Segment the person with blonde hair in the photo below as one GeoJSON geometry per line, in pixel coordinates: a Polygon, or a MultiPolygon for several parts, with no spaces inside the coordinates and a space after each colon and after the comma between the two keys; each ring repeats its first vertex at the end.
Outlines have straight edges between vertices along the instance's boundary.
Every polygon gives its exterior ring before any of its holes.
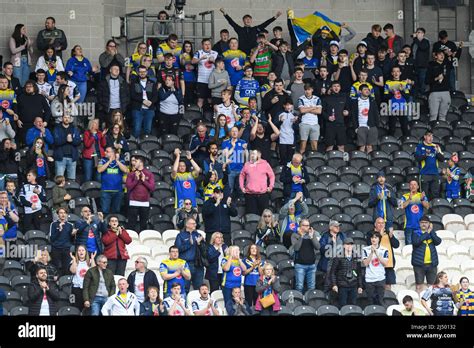
{"type": "Polygon", "coordinates": [[[92,254],[90,258],[85,245],[79,245],[76,249],[75,255],[72,252],[69,254],[71,259],[69,270],[72,275],[73,273],[71,294],[73,299],[70,303],[77,308],[82,311],[84,307],[83,289],[84,279],[85,275],[89,269],[96,266],[95,261],[95,254],[92,254]]]}
{"type": "Polygon", "coordinates": [[[258,293],[258,297],[255,306],[255,310],[259,312],[263,316],[269,316],[276,315],[281,309],[281,307],[279,299],[278,294],[281,290],[281,286],[278,278],[276,277],[274,267],[270,264],[266,263],[263,267],[263,273],[260,277],[256,285],[256,292],[258,293]]]}
{"type": "Polygon", "coordinates": [[[240,250],[238,246],[230,246],[226,251],[226,256],[223,258],[221,263],[223,272],[222,290],[225,304],[232,298],[232,289],[241,286],[242,274],[247,268],[240,257],[240,250]]]}
{"type": "Polygon", "coordinates": [[[47,273],[47,282],[55,282],[59,279],[59,274],[57,269],[51,262],[51,257],[49,252],[46,247],[42,247],[41,250],[37,250],[37,254],[32,262],[29,267],[29,270],[33,279],[35,277],[38,269],[42,268],[46,269],[47,273]]]}
{"type": "Polygon", "coordinates": [[[98,177],[97,167],[100,161],[105,155],[105,151],[106,141],[105,134],[99,130],[99,119],[91,119],[88,124],[88,129],[84,132],[84,136],[83,141],[84,147],[82,153],[83,164],[84,174],[84,182],[94,180],[98,181],[99,175],[98,177]]]}
{"type": "Polygon", "coordinates": [[[256,244],[260,246],[267,247],[273,244],[280,244],[280,230],[278,221],[273,215],[272,211],[268,209],[264,209],[263,213],[257,226],[257,230],[256,234],[257,236],[257,240],[256,244]]]}
{"type": "Polygon", "coordinates": [[[205,278],[209,281],[211,293],[216,290],[221,289],[222,280],[223,276],[222,261],[228,248],[224,241],[224,235],[220,232],[214,232],[210,238],[210,242],[208,246],[207,257],[209,264],[206,268],[205,278]]]}

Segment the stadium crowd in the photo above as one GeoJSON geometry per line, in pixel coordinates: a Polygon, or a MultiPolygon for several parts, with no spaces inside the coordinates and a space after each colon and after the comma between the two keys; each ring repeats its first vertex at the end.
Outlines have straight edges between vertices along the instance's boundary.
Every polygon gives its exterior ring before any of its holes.
{"type": "MultiPolygon", "coordinates": [[[[51,16],[33,41],[24,24],[17,24],[10,39],[11,60],[4,63],[0,78],[0,246],[7,262],[19,262],[30,279],[21,299],[32,315],[54,315],[64,309],[85,315],[275,315],[305,302],[343,309],[364,296],[367,306],[394,304],[390,289],[397,284],[396,249],[412,244],[411,266],[422,307],[414,306],[414,294],[404,296],[398,312],[403,315],[474,315],[474,295],[465,276],[451,284],[439,261],[439,218],[430,209],[440,200],[448,202],[472,198],[472,174],[458,165],[462,155],[442,149],[433,129],[446,122],[455,88],[455,69],[464,45],[450,41],[446,31],[439,31],[439,41],[430,43],[421,27],[406,40],[395,33],[393,24],[374,25],[352,53],[344,49],[357,33],[346,23],[341,23],[341,36],[325,25],[303,43],[293,34],[292,13],[288,13],[288,32],[276,25],[270,34],[267,29],[282,13],[256,26],[251,15],[245,15],[240,25],[224,9],[220,10],[236,35],[221,29],[219,42],[203,39],[199,47],[176,36],[164,10],[153,27],[154,34],[168,36],[153,49],[149,42],[139,42],[130,58],[120,54],[117,41],[110,40],[94,66],[79,45],[72,46],[51,16]],[[364,228],[348,228],[344,214],[357,195],[353,183],[326,184],[322,177],[349,174],[356,167],[357,183],[364,176],[372,181],[365,184],[364,228]],[[169,244],[159,243],[167,254],[156,269],[149,267],[151,256],[128,253],[143,231],[177,230],[169,244]],[[412,145],[408,160],[417,163],[408,176],[396,171],[379,149],[382,139],[412,145]],[[25,243],[44,242],[34,259],[9,257],[8,249],[25,243]],[[424,113],[409,108],[417,104],[428,106],[424,113]],[[36,63],[31,59],[35,50],[41,54],[36,63]],[[318,190],[328,191],[329,195],[317,196],[318,190]],[[213,295],[222,291],[222,300],[213,295]]],[[[5,290],[0,286],[0,301],[10,301],[5,290]]]]}

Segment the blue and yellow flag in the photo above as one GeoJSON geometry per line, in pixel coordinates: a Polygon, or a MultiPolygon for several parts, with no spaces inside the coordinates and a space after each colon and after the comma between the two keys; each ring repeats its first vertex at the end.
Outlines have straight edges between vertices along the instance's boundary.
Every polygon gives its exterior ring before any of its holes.
{"type": "Polygon", "coordinates": [[[304,42],[308,37],[312,37],[316,32],[319,29],[326,27],[335,32],[339,37],[341,32],[341,23],[332,20],[328,17],[322,13],[317,11],[305,17],[295,18],[292,10],[288,10],[288,15],[290,19],[292,24],[293,30],[297,39],[298,43],[304,42]]]}

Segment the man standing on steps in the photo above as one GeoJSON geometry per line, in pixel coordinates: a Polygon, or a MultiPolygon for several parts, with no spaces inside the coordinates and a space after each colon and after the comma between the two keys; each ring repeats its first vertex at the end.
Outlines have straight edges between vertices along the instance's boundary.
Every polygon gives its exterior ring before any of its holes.
{"type": "Polygon", "coordinates": [[[256,26],[252,26],[252,16],[248,14],[244,15],[243,20],[244,26],[240,26],[226,13],[224,8],[221,8],[220,10],[226,19],[235,31],[237,33],[240,44],[240,49],[244,52],[249,56],[252,48],[257,47],[257,35],[265,29],[269,25],[281,16],[282,12],[278,11],[276,15],[268,20],[261,24],[256,26]]]}

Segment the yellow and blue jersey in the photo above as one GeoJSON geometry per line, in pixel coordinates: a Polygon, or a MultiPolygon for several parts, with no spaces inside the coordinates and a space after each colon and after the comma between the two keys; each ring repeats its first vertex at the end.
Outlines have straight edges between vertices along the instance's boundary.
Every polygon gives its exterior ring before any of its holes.
{"type": "Polygon", "coordinates": [[[203,184],[203,188],[204,198],[206,202],[209,198],[212,198],[214,191],[215,188],[218,187],[223,191],[224,190],[224,186],[223,181],[224,180],[220,179],[216,182],[209,182],[205,187],[203,184]]]}
{"type": "MultiPolygon", "coordinates": [[[[416,193],[412,198],[411,202],[405,209],[405,220],[404,229],[412,229],[419,230],[420,228],[419,222],[423,215],[424,209],[422,204],[421,193],[416,193]]],[[[402,196],[402,201],[408,201],[409,199],[410,193],[407,193],[402,196]]],[[[424,197],[423,201],[427,201],[427,197],[424,197]]]]}
{"type": "MultiPolygon", "coordinates": [[[[130,67],[131,67],[133,71],[137,70],[140,65],[140,62],[143,55],[142,55],[137,52],[136,52],[126,59],[125,66],[130,67]]],[[[150,57],[152,56],[150,55],[146,54],[150,57]]]]}
{"type": "Polygon", "coordinates": [[[436,148],[434,144],[426,144],[423,142],[418,144],[415,150],[415,156],[426,156],[426,158],[420,162],[420,175],[438,175],[439,173],[438,168],[439,166],[437,158],[437,153],[436,148]]]}
{"type": "Polygon", "coordinates": [[[236,86],[239,81],[243,78],[244,74],[244,69],[236,70],[236,66],[241,66],[242,68],[249,63],[247,56],[243,51],[239,50],[231,50],[229,49],[222,54],[225,64],[225,68],[229,75],[232,86],[236,86]]]}
{"type": "MultiPolygon", "coordinates": [[[[174,260],[168,259],[162,261],[160,265],[160,274],[161,276],[174,273],[180,268],[183,268],[188,275],[190,272],[188,264],[186,261],[178,258],[174,260]]],[[[181,293],[184,294],[185,292],[185,280],[181,273],[175,278],[168,280],[164,280],[163,291],[163,295],[169,295],[171,292],[171,286],[173,283],[177,283],[181,285],[181,293]]]]}
{"type": "Polygon", "coordinates": [[[197,188],[195,180],[195,177],[192,172],[185,172],[183,173],[177,173],[174,179],[175,195],[175,208],[182,208],[184,205],[184,200],[190,199],[194,208],[197,204],[196,199],[196,192],[197,188]]]}
{"type": "MultiPolygon", "coordinates": [[[[222,286],[226,288],[231,288],[239,287],[241,286],[242,276],[242,267],[241,269],[239,260],[232,260],[232,262],[229,271],[224,271],[223,274],[222,286]]],[[[223,266],[227,263],[228,259],[226,257],[222,259],[221,265],[223,266]]]]}
{"type": "MultiPolygon", "coordinates": [[[[259,267],[255,267],[250,273],[246,275],[244,281],[244,285],[249,286],[256,286],[256,284],[260,276],[259,269],[259,267]]],[[[254,262],[254,260],[250,258],[245,258],[242,262],[246,265],[247,269],[251,268],[254,262]]],[[[263,261],[262,260],[259,266],[263,267],[265,262],[263,261]]]]}
{"type": "Polygon", "coordinates": [[[373,98],[375,98],[374,90],[373,85],[367,82],[361,83],[363,82],[357,81],[351,86],[350,97],[350,98],[355,100],[356,99],[360,97],[361,93],[359,90],[360,86],[364,84],[368,86],[370,90],[371,94],[369,95],[373,98]]]}
{"type": "MultiPolygon", "coordinates": [[[[179,59],[182,52],[182,47],[178,45],[177,45],[175,49],[173,49],[169,46],[167,42],[160,44],[157,49],[156,56],[158,58],[163,57],[165,54],[170,53],[172,54],[174,58],[173,63],[173,67],[180,69],[180,59],[179,59]]],[[[161,67],[164,68],[165,66],[165,62],[161,62],[161,67]]]]}
{"type": "Polygon", "coordinates": [[[461,303],[461,307],[459,309],[459,314],[462,316],[474,316],[474,291],[473,291],[469,289],[465,291],[461,289],[456,293],[456,298],[459,304],[460,303],[461,303]]]}
{"type": "Polygon", "coordinates": [[[461,190],[460,181],[460,168],[456,166],[455,166],[448,168],[449,172],[454,175],[453,177],[449,176],[447,179],[446,188],[446,198],[449,199],[456,199],[460,198],[460,188],[461,190]]]}
{"type": "MultiPolygon", "coordinates": [[[[297,167],[293,166],[291,162],[288,166],[290,168],[292,179],[298,178],[299,179],[303,179],[303,176],[302,169],[301,165],[297,167]]],[[[302,184],[297,184],[292,181],[292,192],[302,192],[303,190],[302,184]]]]}
{"type": "MultiPolygon", "coordinates": [[[[16,97],[15,91],[11,89],[7,89],[5,90],[0,90],[0,107],[1,107],[6,110],[8,109],[12,109],[12,111],[14,107],[17,102],[16,97]]],[[[4,117],[8,118],[11,122],[13,121],[13,117],[7,114],[8,113],[3,113],[4,117]]]]}
{"type": "Polygon", "coordinates": [[[391,101],[392,107],[392,111],[401,111],[400,107],[404,106],[408,101],[410,94],[412,86],[405,81],[393,80],[387,80],[384,86],[384,95],[391,101]]]}

